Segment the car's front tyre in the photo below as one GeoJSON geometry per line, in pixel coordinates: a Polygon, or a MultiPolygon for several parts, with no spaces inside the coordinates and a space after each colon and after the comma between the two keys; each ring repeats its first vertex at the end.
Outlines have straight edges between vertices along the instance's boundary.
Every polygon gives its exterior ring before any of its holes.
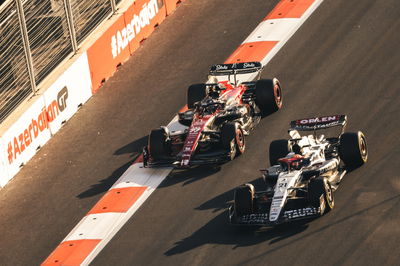
{"type": "Polygon", "coordinates": [[[333,191],[331,186],[327,179],[327,178],[320,176],[316,178],[311,180],[310,181],[308,185],[308,199],[310,204],[316,208],[321,207],[321,215],[325,212],[325,213],[330,211],[334,206],[334,200],[333,191]],[[323,199],[323,205],[321,206],[321,196],[323,199]]]}
{"type": "Polygon", "coordinates": [[[150,133],[148,141],[148,147],[149,153],[152,159],[157,161],[169,155],[170,151],[169,134],[168,130],[164,127],[161,127],[161,128],[153,130],[150,133]]]}
{"type": "Polygon", "coordinates": [[[254,212],[254,186],[251,184],[245,184],[235,189],[234,194],[234,210],[236,215],[239,216],[244,216],[242,215],[250,214],[254,212]]]}
{"type": "Polygon", "coordinates": [[[245,138],[243,130],[241,128],[239,123],[235,122],[229,122],[225,124],[224,124],[221,129],[221,143],[224,149],[229,150],[230,154],[230,159],[232,160],[238,155],[240,155],[244,153],[246,145],[245,144],[245,138]]]}

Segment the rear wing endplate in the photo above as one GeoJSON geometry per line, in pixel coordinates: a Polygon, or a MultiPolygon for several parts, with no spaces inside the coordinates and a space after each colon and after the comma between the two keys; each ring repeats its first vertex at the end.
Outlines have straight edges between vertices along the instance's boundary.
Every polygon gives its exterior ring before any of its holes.
{"type": "Polygon", "coordinates": [[[332,128],[330,127],[340,126],[344,127],[346,125],[347,121],[347,116],[345,115],[332,115],[328,116],[316,117],[296,120],[290,122],[290,130],[305,131],[311,131],[321,129],[332,128]]]}

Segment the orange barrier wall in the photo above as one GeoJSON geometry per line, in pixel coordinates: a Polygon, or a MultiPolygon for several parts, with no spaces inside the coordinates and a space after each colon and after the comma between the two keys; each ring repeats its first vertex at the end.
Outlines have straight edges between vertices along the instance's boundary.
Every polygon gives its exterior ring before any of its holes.
{"type": "MultiPolygon", "coordinates": [[[[90,74],[92,82],[92,92],[95,93],[102,83],[116,71],[117,66],[126,60],[130,55],[129,49],[124,49],[123,41],[121,32],[120,34],[118,29],[123,29],[125,26],[124,18],[122,14],[119,19],[87,50],[87,53],[89,62],[90,74]],[[117,39],[120,39],[120,45],[118,45],[117,39]]],[[[128,47],[127,42],[125,47],[128,47]]]]}
{"type": "Polygon", "coordinates": [[[121,16],[87,51],[88,58],[92,83],[92,92],[95,93],[106,79],[113,75],[119,65],[126,61],[129,57],[140,45],[142,41],[146,39],[165,18],[167,13],[165,1],[161,0],[136,0],[121,16]]]}
{"type": "Polygon", "coordinates": [[[166,6],[165,1],[147,0],[136,0],[132,6],[124,14],[125,19],[126,27],[131,29],[130,31],[134,32],[135,36],[129,43],[131,53],[135,51],[146,38],[148,38],[157,26],[162,23],[166,16],[166,6]]]}
{"type": "Polygon", "coordinates": [[[165,0],[166,8],[166,10],[167,16],[174,12],[174,11],[179,4],[185,0],[165,0]]]}

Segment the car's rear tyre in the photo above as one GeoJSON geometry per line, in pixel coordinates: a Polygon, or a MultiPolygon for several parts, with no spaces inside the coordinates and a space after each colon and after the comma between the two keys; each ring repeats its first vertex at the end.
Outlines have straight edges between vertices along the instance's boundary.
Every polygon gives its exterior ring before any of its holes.
{"type": "Polygon", "coordinates": [[[334,200],[333,191],[331,186],[327,179],[321,176],[314,179],[310,180],[308,187],[308,199],[311,205],[317,208],[321,207],[321,215],[324,213],[329,212],[334,206],[334,200]],[[321,204],[321,196],[322,196],[324,200],[324,204],[322,207],[321,204]]]}
{"type": "Polygon", "coordinates": [[[225,124],[224,124],[221,129],[221,141],[223,148],[230,151],[230,159],[233,160],[237,155],[241,155],[245,150],[245,137],[243,131],[240,126],[239,123],[235,122],[229,122],[225,124]]]}
{"type": "Polygon", "coordinates": [[[341,159],[347,167],[354,168],[358,167],[362,165],[367,161],[368,155],[368,151],[367,146],[366,139],[364,135],[360,130],[356,133],[350,132],[343,133],[340,137],[339,155],[341,159]]]}
{"type": "Polygon", "coordinates": [[[264,115],[267,115],[277,111],[282,107],[283,101],[282,89],[279,80],[275,78],[273,79],[261,79],[256,82],[255,89],[255,97],[256,95],[255,101],[257,105],[261,110],[264,115]]]}
{"type": "Polygon", "coordinates": [[[245,184],[235,189],[234,194],[234,205],[235,215],[240,216],[253,213],[254,205],[254,186],[251,184],[245,184]]]}
{"type": "Polygon", "coordinates": [[[162,127],[163,128],[156,129],[151,131],[149,137],[148,141],[149,153],[153,160],[159,160],[169,155],[170,151],[169,134],[168,130],[166,128],[162,127]]]}
{"type": "Polygon", "coordinates": [[[194,107],[194,103],[200,101],[204,99],[207,95],[206,85],[204,84],[192,84],[194,85],[189,86],[187,94],[187,105],[189,109],[192,109],[194,107]]]}
{"type": "Polygon", "coordinates": [[[272,166],[278,164],[278,159],[281,158],[285,157],[290,151],[289,144],[288,140],[282,139],[278,140],[275,140],[270,143],[269,150],[269,155],[270,165],[272,166]]]}

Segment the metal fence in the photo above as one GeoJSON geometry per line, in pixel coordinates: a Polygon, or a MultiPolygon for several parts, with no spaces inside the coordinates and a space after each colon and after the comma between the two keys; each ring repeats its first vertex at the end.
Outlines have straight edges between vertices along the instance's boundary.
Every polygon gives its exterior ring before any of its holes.
{"type": "Polygon", "coordinates": [[[36,92],[36,86],[63,60],[74,53],[89,34],[104,20],[115,13],[116,7],[124,0],[93,0],[89,1],[75,0],[10,0],[0,2],[0,123],[25,99],[36,92]]]}

